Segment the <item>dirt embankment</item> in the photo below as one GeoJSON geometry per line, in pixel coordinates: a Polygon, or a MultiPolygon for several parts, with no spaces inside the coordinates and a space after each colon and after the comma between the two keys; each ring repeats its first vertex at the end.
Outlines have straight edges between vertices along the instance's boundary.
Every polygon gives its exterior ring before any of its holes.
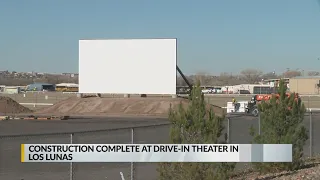
{"type": "Polygon", "coordinates": [[[21,105],[12,99],[8,97],[6,97],[0,96],[0,113],[3,115],[8,114],[25,113],[30,113],[33,111],[26,107],[21,105]]]}
{"type": "MultiPolygon", "coordinates": [[[[95,97],[87,98],[79,98],[73,97],[66,100],[57,103],[50,107],[39,110],[35,113],[40,114],[57,114],[80,115],[152,115],[167,116],[170,104],[174,107],[178,107],[181,101],[184,107],[188,106],[188,100],[181,98],[170,98],[166,97],[160,98],[142,98],[138,97],[134,98],[99,98],[95,97]]],[[[218,114],[222,114],[222,109],[218,107],[213,107],[214,112],[218,114]]]]}

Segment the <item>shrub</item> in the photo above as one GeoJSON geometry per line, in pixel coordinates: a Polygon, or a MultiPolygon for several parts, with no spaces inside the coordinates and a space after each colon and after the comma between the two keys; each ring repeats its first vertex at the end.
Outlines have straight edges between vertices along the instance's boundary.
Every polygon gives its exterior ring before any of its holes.
{"type": "Polygon", "coordinates": [[[305,107],[300,98],[295,98],[297,94],[293,93],[289,96],[286,95],[286,86],[283,80],[281,80],[278,89],[279,97],[274,96],[267,102],[265,101],[260,103],[258,107],[260,114],[260,123],[261,133],[260,135],[256,133],[255,129],[251,126],[250,133],[253,137],[253,144],[293,144],[293,163],[254,163],[254,167],[261,172],[272,172],[284,170],[294,170],[300,168],[303,164],[303,148],[308,138],[308,134],[306,129],[302,124],[304,119],[305,107]]]}
{"type": "MultiPolygon", "coordinates": [[[[226,142],[226,138],[224,141],[219,141],[222,136],[222,132],[224,128],[223,123],[224,117],[217,117],[210,108],[208,109],[203,95],[201,92],[200,84],[198,81],[198,85],[192,89],[189,106],[185,109],[181,103],[178,109],[170,108],[169,115],[169,120],[171,121],[170,140],[172,144],[221,144],[226,142]]],[[[160,174],[160,180],[167,180],[171,179],[178,180],[224,180],[229,178],[234,169],[235,163],[159,163],[158,171],[160,174]]]]}

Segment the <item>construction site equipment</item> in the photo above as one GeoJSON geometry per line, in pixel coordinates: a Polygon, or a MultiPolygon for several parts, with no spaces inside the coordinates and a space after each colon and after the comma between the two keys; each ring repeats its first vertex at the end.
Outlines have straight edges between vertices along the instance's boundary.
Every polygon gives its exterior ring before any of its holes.
{"type": "Polygon", "coordinates": [[[188,92],[190,98],[191,96],[191,94],[193,86],[188,80],[184,74],[183,73],[177,65],[176,68],[179,73],[183,79],[189,87],[189,91],[188,92]]]}
{"type": "Polygon", "coordinates": [[[248,101],[241,101],[234,103],[232,102],[228,102],[227,105],[227,113],[245,113],[246,111],[246,109],[248,105],[248,101]]]}
{"type": "Polygon", "coordinates": [[[189,87],[190,89],[190,93],[192,90],[193,86],[188,80],[178,66],[176,66],[176,68],[179,73],[189,87]]]}
{"type": "MultiPolygon", "coordinates": [[[[258,104],[259,104],[263,101],[268,101],[273,97],[277,98],[276,99],[280,98],[280,94],[260,94],[252,97],[248,104],[246,108],[246,113],[251,114],[254,116],[258,116],[259,114],[258,108],[258,104]]],[[[296,102],[300,97],[298,96],[300,95],[296,93],[294,93],[296,102]]],[[[290,93],[286,93],[286,96],[289,97],[292,95],[290,93]]]]}
{"type": "MultiPolygon", "coordinates": [[[[253,96],[250,101],[242,101],[234,103],[232,102],[227,102],[227,113],[243,113],[250,114],[254,116],[258,116],[259,114],[258,105],[263,101],[268,102],[272,97],[276,97],[274,98],[278,99],[280,98],[280,94],[259,94],[253,96]]],[[[299,94],[295,93],[295,101],[298,101],[299,97],[299,94]]],[[[291,93],[286,93],[286,96],[289,97],[291,96],[291,93]]],[[[290,106],[289,109],[291,108],[290,106]]]]}

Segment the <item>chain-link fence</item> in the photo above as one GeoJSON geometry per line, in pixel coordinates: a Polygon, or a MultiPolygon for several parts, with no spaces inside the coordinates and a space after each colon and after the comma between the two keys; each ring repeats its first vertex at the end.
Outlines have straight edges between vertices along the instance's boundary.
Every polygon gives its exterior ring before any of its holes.
{"type": "MultiPolygon", "coordinates": [[[[251,144],[252,138],[250,134],[250,127],[253,127],[259,134],[261,130],[260,125],[260,116],[257,117],[240,115],[232,115],[227,118],[226,122],[227,126],[226,130],[228,133],[230,138],[229,143],[236,144],[251,144]]],[[[314,143],[315,142],[320,142],[320,132],[316,129],[320,129],[320,111],[309,111],[305,114],[303,124],[307,129],[308,131],[309,138],[304,148],[304,155],[310,157],[316,154],[320,154],[320,144],[314,143]]]]}
{"type": "MultiPolygon", "coordinates": [[[[91,143],[97,144],[124,143],[141,143],[145,144],[154,143],[168,143],[169,137],[169,124],[155,125],[107,130],[91,131],[84,132],[51,134],[31,135],[0,136],[0,179],[35,180],[77,180],[100,179],[120,179],[120,172],[123,172],[125,180],[134,180],[132,179],[147,180],[154,179],[158,176],[156,163],[65,163],[20,163],[20,144],[27,144],[55,143],[59,144],[78,143],[82,144],[91,143]]],[[[226,118],[225,125],[225,133],[227,133],[229,138],[229,143],[238,144],[250,144],[252,139],[249,134],[249,130],[252,124],[257,129],[259,129],[259,117],[246,116],[242,115],[233,115],[226,118]]],[[[310,137],[305,147],[305,156],[311,156],[320,152],[320,144],[315,143],[320,137],[316,129],[320,128],[320,113],[315,112],[313,113],[310,112],[305,115],[304,125],[309,129],[310,137]]]]}
{"type": "Polygon", "coordinates": [[[81,132],[31,135],[0,136],[0,179],[37,180],[77,180],[100,179],[120,179],[120,172],[123,172],[125,180],[134,179],[147,179],[145,180],[153,179],[157,176],[156,167],[157,167],[155,163],[79,163],[20,163],[20,148],[21,144],[39,144],[43,143],[56,144],[67,144],[71,143],[84,144],[92,143],[97,144],[119,144],[142,143],[147,144],[154,143],[159,144],[164,143],[168,143],[169,135],[169,124],[159,124],[161,125],[143,126],[139,127],[105,130],[81,132]]]}

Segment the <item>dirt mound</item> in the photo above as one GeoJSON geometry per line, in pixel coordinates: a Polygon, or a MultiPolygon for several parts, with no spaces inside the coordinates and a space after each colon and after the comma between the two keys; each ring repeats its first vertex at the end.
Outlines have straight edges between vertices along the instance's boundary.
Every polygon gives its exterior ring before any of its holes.
{"type": "Polygon", "coordinates": [[[8,97],[6,97],[0,96],[0,114],[8,114],[25,113],[29,113],[33,111],[21,105],[12,99],[8,97]]]}
{"type": "MultiPolygon", "coordinates": [[[[38,114],[57,114],[80,115],[142,115],[156,115],[167,116],[170,104],[174,107],[178,107],[181,101],[185,108],[188,104],[188,100],[181,98],[170,98],[166,97],[160,98],[138,98],[99,98],[95,97],[91,98],[79,98],[73,97],[66,100],[59,102],[48,108],[42,109],[35,112],[38,114]]],[[[222,114],[222,108],[218,107],[214,107],[213,110],[218,114],[222,114]]]]}

